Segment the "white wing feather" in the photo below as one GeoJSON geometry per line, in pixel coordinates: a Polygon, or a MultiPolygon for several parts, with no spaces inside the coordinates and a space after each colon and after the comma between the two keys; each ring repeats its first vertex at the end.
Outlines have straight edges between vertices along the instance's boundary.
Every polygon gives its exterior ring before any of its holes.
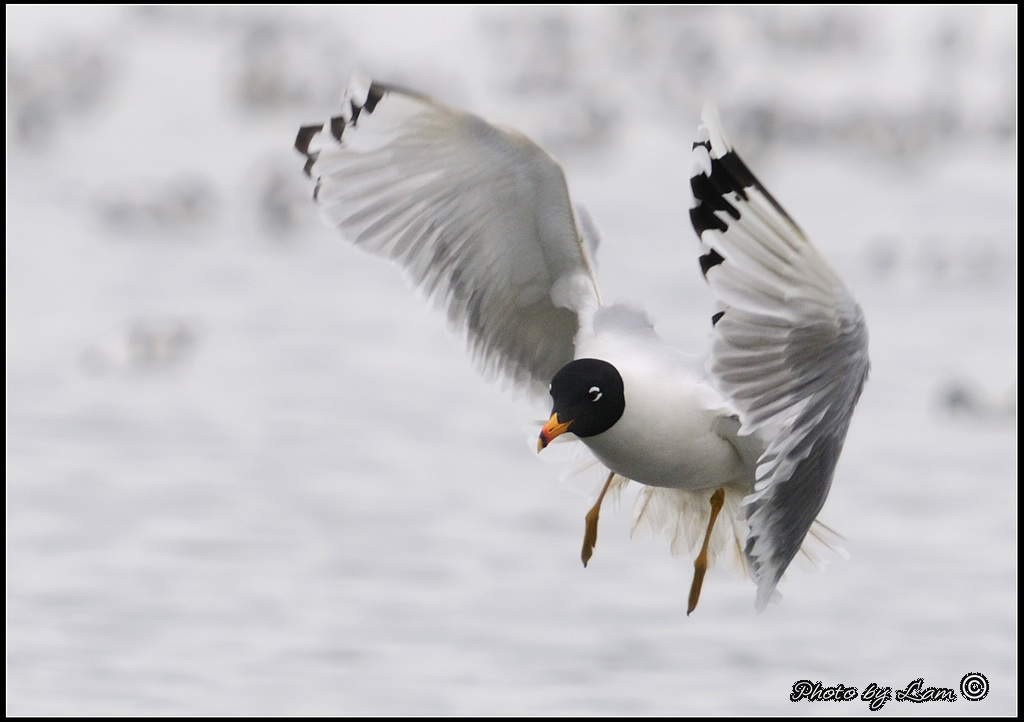
{"type": "Polygon", "coordinates": [[[708,104],[693,155],[691,220],[704,248],[701,267],[718,300],[709,369],[718,386],[740,411],[741,434],[759,434],[768,444],[757,465],[754,492],[745,500],[749,532],[744,553],[758,587],[756,605],[763,609],[825,502],[852,415],[868,372],[867,332],[863,314],[847,288],[795,223],[736,155],[724,134],[714,106],[708,104]]]}
{"type": "Polygon", "coordinates": [[[299,133],[295,146],[307,156],[306,171],[317,181],[314,195],[326,217],[355,245],[399,263],[413,284],[445,310],[453,327],[464,330],[473,353],[486,375],[500,375],[543,394],[554,373],[572,359],[581,313],[588,313],[599,304],[592,264],[571,204],[562,169],[551,156],[524,137],[410,91],[377,83],[358,75],[349,83],[341,113],[324,126],[306,126],[299,133]],[[309,146],[317,137],[326,145],[316,151],[309,146]]]}

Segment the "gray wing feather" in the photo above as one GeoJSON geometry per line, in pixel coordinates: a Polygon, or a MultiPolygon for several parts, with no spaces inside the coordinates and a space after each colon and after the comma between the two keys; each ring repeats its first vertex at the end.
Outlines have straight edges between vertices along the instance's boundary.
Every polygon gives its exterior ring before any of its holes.
{"type": "Polygon", "coordinates": [[[704,111],[700,137],[694,145],[691,220],[705,250],[700,263],[718,301],[709,368],[718,385],[739,409],[743,434],[758,434],[768,443],[756,466],[754,490],[745,500],[749,530],[744,556],[758,586],[756,606],[763,610],[782,575],[797,552],[826,499],[849,425],[869,369],[867,331],[862,311],[841,280],[789,216],[736,155],[721,129],[716,110],[710,104],[704,111]]]}
{"type": "Polygon", "coordinates": [[[306,170],[316,182],[314,196],[327,219],[353,244],[400,264],[412,284],[446,312],[452,326],[464,332],[474,356],[487,376],[499,375],[542,394],[558,368],[572,360],[580,313],[599,303],[592,265],[574,214],[561,167],[547,153],[521,135],[498,128],[477,117],[442,105],[421,95],[355,75],[346,91],[341,113],[325,125],[300,129],[295,146],[307,157],[306,170]],[[310,148],[320,138],[322,148],[310,148]]]}

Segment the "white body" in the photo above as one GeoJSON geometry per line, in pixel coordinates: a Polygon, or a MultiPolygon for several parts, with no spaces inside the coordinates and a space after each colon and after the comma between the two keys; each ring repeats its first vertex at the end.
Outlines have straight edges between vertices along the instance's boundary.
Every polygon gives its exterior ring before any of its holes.
{"type": "Polygon", "coordinates": [[[726,422],[737,414],[707,381],[702,363],[675,350],[660,339],[642,312],[622,306],[610,306],[599,310],[593,323],[594,333],[581,333],[577,340],[577,358],[600,358],[613,364],[622,376],[626,401],[624,413],[610,430],[582,440],[604,465],[624,477],[651,486],[699,491],[716,489],[727,484],[747,494],[753,487],[753,471],[733,442],[738,424],[726,422]]]}

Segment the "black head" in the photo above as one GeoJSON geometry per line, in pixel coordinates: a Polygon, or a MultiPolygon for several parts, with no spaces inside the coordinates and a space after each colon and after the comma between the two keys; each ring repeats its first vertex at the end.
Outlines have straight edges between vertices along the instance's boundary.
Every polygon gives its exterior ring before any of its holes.
{"type": "Polygon", "coordinates": [[[608,430],[621,418],[625,408],[624,390],[622,377],[613,365],[605,361],[587,358],[572,361],[557,372],[550,385],[550,392],[553,399],[553,414],[559,424],[570,424],[565,429],[582,438],[593,436],[608,430]]]}

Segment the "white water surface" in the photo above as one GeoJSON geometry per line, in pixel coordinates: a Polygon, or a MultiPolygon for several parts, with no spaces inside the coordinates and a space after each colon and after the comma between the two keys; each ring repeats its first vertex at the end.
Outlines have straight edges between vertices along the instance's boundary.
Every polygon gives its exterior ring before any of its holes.
{"type": "Polygon", "coordinates": [[[868,702],[791,702],[794,682],[902,689],[915,680],[957,692],[956,703],[887,702],[885,712],[901,715],[1011,715],[1017,711],[1017,287],[1016,8],[378,8],[7,8],[7,715],[868,715],[868,702]],[[577,556],[595,479],[563,481],[565,466],[536,457],[528,429],[547,412],[481,379],[442,319],[408,291],[395,269],[348,246],[318,220],[291,144],[297,127],[329,115],[354,66],[522,129],[563,159],[573,192],[603,232],[598,271],[606,299],[631,298],[650,310],[663,334],[691,352],[704,350],[713,302],[699,275],[687,212],[688,154],[704,99],[715,98],[739,151],[853,287],[868,317],[873,365],[822,519],[845,536],[850,556],[819,574],[787,573],[781,603],[755,614],[753,584],[719,569],[709,573],[697,612],[684,614],[692,564],[671,556],[663,540],[629,540],[630,499],[605,507],[596,555],[586,570],[577,556]],[[959,694],[965,673],[985,674],[990,694],[976,703],[959,694]]]}

